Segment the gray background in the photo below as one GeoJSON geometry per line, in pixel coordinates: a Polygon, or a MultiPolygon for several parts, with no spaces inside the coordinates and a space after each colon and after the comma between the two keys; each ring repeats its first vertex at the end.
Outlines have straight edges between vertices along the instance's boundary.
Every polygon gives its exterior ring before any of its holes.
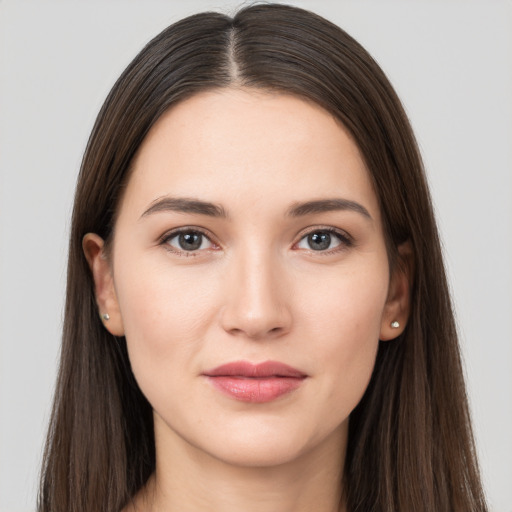
{"type": "MultiPolygon", "coordinates": [[[[56,370],[63,305],[67,237],[74,184],[84,147],[97,112],[114,80],[144,43],[170,23],[190,13],[208,9],[232,11],[239,1],[48,1],[0,1],[0,512],[34,511],[37,477],[56,370]]],[[[494,512],[512,512],[512,117],[512,5],[510,1],[476,1],[306,0],[287,2],[317,11],[346,29],[376,57],[393,82],[411,118],[424,155],[440,225],[459,323],[478,447],[487,492],[494,512]]]]}

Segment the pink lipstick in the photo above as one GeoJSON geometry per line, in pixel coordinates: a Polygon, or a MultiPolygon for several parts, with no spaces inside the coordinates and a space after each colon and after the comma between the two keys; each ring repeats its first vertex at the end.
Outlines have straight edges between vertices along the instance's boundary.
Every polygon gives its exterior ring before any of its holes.
{"type": "Polygon", "coordinates": [[[242,361],[238,361],[219,366],[204,373],[214,387],[225,394],[237,400],[254,403],[262,403],[269,402],[298,388],[307,376],[302,372],[285,364],[273,361],[268,361],[258,364],[242,361]]]}

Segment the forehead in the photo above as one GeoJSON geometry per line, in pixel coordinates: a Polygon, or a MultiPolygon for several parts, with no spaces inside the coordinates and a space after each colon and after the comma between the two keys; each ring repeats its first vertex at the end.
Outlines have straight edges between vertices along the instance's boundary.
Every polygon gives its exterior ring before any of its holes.
{"type": "Polygon", "coordinates": [[[343,125],[329,113],[315,104],[293,96],[245,89],[226,88],[198,94],[174,106],[162,116],[152,128],[137,153],[123,203],[141,214],[150,202],[165,195],[194,197],[223,204],[229,210],[239,207],[247,211],[249,205],[257,204],[269,211],[283,209],[293,202],[341,196],[363,203],[375,219],[379,217],[378,205],[367,170],[358,148],[343,125]]]}

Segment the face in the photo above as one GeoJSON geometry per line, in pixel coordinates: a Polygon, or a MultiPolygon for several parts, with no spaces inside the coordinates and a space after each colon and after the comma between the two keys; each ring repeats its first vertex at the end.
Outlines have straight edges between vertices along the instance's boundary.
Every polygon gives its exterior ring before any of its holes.
{"type": "Polygon", "coordinates": [[[92,236],[83,243],[94,273],[99,307],[111,316],[105,327],[115,334],[125,334],[133,373],[154,410],[157,447],[187,445],[198,453],[234,464],[251,466],[281,464],[324,446],[342,447],[345,442],[349,415],[362,397],[373,370],[379,339],[390,339],[400,333],[389,325],[403,316],[403,282],[391,278],[378,202],[359,150],[341,124],[319,107],[292,96],[235,89],[222,89],[197,95],[172,108],[157,122],[141,146],[119,210],[109,265],[101,256],[101,242],[92,236]]]}

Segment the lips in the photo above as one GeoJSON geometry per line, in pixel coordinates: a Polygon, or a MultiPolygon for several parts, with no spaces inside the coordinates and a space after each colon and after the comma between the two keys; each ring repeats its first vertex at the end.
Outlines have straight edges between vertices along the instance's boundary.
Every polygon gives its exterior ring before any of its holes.
{"type": "Polygon", "coordinates": [[[216,389],[236,400],[254,403],[262,403],[269,402],[293,391],[301,386],[307,375],[297,369],[276,361],[268,361],[258,364],[242,361],[238,361],[219,366],[203,374],[216,389]]]}

